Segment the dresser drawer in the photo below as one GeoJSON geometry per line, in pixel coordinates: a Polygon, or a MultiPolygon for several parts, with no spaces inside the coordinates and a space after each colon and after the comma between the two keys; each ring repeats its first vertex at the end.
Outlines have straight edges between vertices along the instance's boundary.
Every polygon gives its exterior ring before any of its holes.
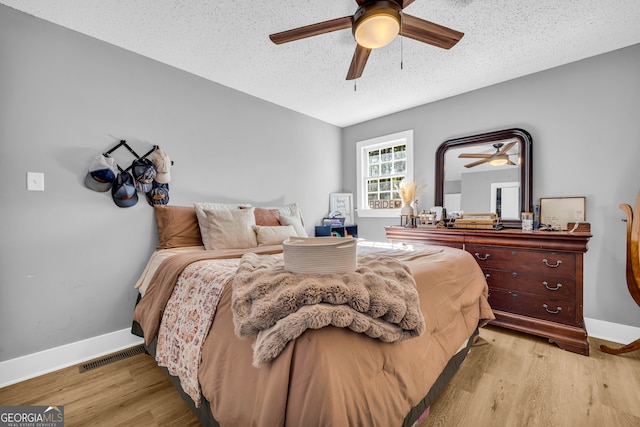
{"type": "Polygon", "coordinates": [[[516,271],[520,273],[528,272],[541,274],[553,274],[554,276],[575,277],[576,262],[574,253],[529,250],[514,248],[474,245],[466,245],[466,250],[472,254],[480,266],[484,269],[486,268],[510,271],[516,271]]]}
{"type": "Polygon", "coordinates": [[[575,303],[547,298],[542,297],[526,293],[516,292],[490,287],[488,301],[493,309],[509,312],[545,320],[573,325],[576,324],[575,311],[575,303]]]}
{"type": "Polygon", "coordinates": [[[517,271],[518,267],[514,265],[514,271],[508,271],[488,269],[483,269],[488,285],[496,288],[500,288],[517,292],[524,292],[548,298],[558,299],[571,302],[575,301],[576,295],[576,283],[574,277],[559,277],[551,274],[547,275],[538,273],[522,272],[517,271]]]}

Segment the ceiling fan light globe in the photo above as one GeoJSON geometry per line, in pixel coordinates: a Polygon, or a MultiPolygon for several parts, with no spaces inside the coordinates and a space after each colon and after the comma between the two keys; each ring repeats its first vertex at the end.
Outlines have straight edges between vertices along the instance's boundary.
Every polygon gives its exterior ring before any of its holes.
{"type": "Polygon", "coordinates": [[[400,15],[402,8],[394,1],[377,0],[379,1],[369,1],[360,6],[354,15],[352,31],[356,41],[361,47],[372,49],[383,47],[393,41],[400,31],[400,27],[401,19],[400,15]]]}
{"type": "Polygon", "coordinates": [[[400,22],[393,15],[380,13],[369,16],[360,21],[356,27],[354,32],[354,36],[358,44],[363,47],[371,49],[383,47],[392,42],[398,34],[400,29],[400,22]]]}
{"type": "Polygon", "coordinates": [[[499,155],[489,161],[490,166],[501,166],[506,165],[509,161],[508,156],[504,155],[499,155]]]}

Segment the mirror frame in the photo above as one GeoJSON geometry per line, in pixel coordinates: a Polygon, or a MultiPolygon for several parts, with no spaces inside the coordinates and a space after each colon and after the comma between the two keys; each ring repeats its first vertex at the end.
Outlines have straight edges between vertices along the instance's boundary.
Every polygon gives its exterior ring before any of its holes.
{"type": "MultiPolygon", "coordinates": [[[[438,148],[436,152],[435,183],[435,206],[443,206],[444,200],[444,189],[445,155],[448,150],[454,148],[459,148],[468,145],[488,144],[495,141],[513,138],[518,139],[521,146],[520,183],[520,190],[521,212],[532,212],[532,139],[530,134],[525,130],[518,128],[508,129],[448,140],[442,143],[438,148]]],[[[506,220],[502,222],[504,228],[521,228],[521,220],[506,220]]]]}

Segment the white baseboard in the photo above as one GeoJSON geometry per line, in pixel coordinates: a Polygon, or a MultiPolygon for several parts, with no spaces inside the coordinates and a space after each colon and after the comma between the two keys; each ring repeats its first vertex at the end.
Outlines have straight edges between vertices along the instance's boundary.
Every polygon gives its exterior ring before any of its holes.
{"type": "Polygon", "coordinates": [[[138,345],[143,343],[143,339],[132,334],[130,329],[121,330],[46,350],[12,359],[0,363],[0,388],[77,364],[138,345]]]}
{"type": "MultiPolygon", "coordinates": [[[[5,361],[0,363],[0,388],[77,364],[144,343],[143,339],[132,334],[129,328],[121,330],[43,351],[5,361]]],[[[640,328],[595,319],[585,318],[585,323],[589,336],[625,345],[640,338],[640,328]]]]}
{"type": "Polygon", "coordinates": [[[609,341],[626,345],[640,338],[640,328],[632,326],[614,323],[596,319],[584,318],[588,336],[609,341]]]}

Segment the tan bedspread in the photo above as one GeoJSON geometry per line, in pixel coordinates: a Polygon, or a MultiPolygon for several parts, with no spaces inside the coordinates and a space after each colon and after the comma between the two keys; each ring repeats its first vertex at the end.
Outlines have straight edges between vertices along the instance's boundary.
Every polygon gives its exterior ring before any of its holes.
{"type": "Polygon", "coordinates": [[[135,309],[133,319],[140,324],[144,332],[145,343],[149,345],[157,336],[161,318],[179,276],[188,265],[194,262],[210,259],[222,259],[239,258],[246,253],[251,252],[266,254],[270,254],[282,252],[282,245],[257,247],[249,249],[230,249],[211,251],[192,249],[183,253],[177,253],[172,256],[163,259],[146,285],[144,297],[135,309]]]}
{"type": "MultiPolygon", "coordinates": [[[[307,331],[287,345],[277,358],[259,368],[252,367],[254,339],[239,339],[235,336],[231,306],[231,292],[229,287],[222,293],[215,318],[202,349],[202,360],[199,375],[203,395],[209,402],[215,418],[223,426],[333,426],[354,425],[399,426],[408,412],[425,396],[448,361],[479,324],[494,317],[486,298],[488,289],[483,273],[471,255],[461,250],[443,247],[436,250],[402,253],[402,259],[409,267],[415,279],[427,330],[419,337],[396,343],[385,343],[343,328],[328,327],[307,331]]],[[[163,280],[151,280],[146,294],[136,308],[134,316],[145,332],[145,340],[149,342],[155,337],[162,310],[171,291],[159,288],[163,280]]],[[[182,264],[165,261],[154,275],[154,279],[178,274],[164,264],[182,264]]],[[[199,254],[191,257],[201,259],[208,255],[199,254]]]]}

